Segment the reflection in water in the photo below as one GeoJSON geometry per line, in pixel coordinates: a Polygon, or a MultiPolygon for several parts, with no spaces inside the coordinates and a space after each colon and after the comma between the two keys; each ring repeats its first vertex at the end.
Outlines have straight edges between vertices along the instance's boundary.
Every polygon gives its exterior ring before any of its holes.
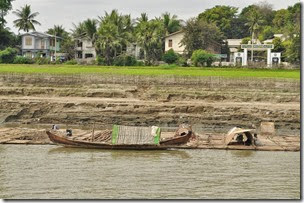
{"type": "Polygon", "coordinates": [[[219,150],[180,150],[158,151],[120,151],[68,148],[50,146],[0,145],[0,198],[7,199],[11,198],[20,199],[51,199],[55,198],[66,199],[154,199],[232,199],[244,198],[251,199],[257,198],[264,199],[300,199],[300,153],[294,152],[231,151],[219,150]]]}
{"type": "Polygon", "coordinates": [[[162,156],[173,156],[178,157],[182,159],[186,159],[191,157],[190,156],[185,150],[132,150],[116,150],[96,149],[75,148],[63,147],[56,147],[48,150],[48,154],[50,155],[55,154],[59,154],[59,153],[63,154],[68,153],[66,154],[73,153],[89,153],[93,154],[100,153],[106,153],[110,154],[113,159],[126,158],[126,155],[128,158],[133,157],[141,157],[154,158],[158,158],[162,156]]]}
{"type": "Polygon", "coordinates": [[[255,155],[255,151],[251,150],[231,150],[231,152],[230,150],[231,154],[237,157],[250,157],[255,155]]]}
{"type": "Polygon", "coordinates": [[[154,159],[164,157],[175,157],[179,158],[184,159],[190,158],[189,154],[186,151],[182,150],[146,150],[142,151],[130,150],[127,151],[123,150],[115,150],[111,151],[111,156],[113,159],[126,158],[135,157],[133,158],[139,157],[148,158],[152,158],[154,159]]]}

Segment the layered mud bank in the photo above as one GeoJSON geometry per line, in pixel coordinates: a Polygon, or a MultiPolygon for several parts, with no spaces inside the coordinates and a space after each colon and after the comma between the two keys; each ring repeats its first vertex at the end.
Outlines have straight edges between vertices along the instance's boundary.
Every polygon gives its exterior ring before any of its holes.
{"type": "Polygon", "coordinates": [[[146,126],[157,125],[161,127],[175,127],[182,123],[191,123],[196,132],[225,133],[234,126],[247,127],[259,126],[262,121],[276,122],[277,135],[288,136],[300,135],[300,80],[257,78],[243,78],[199,77],[187,77],[167,76],[161,77],[105,75],[83,75],[61,76],[41,74],[34,75],[2,74],[0,78],[0,122],[3,129],[7,126],[22,126],[26,127],[37,126],[49,127],[53,124],[57,124],[63,128],[80,128],[91,129],[94,123],[99,129],[111,128],[112,124],[146,126]]]}

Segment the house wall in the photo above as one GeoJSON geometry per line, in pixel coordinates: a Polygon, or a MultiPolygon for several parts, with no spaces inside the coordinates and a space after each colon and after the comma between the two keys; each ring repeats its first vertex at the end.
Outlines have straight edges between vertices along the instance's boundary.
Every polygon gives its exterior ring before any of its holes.
{"type": "Polygon", "coordinates": [[[96,54],[95,48],[90,40],[83,39],[79,39],[80,42],[82,42],[82,47],[78,47],[77,44],[78,44],[76,41],[75,48],[75,58],[79,63],[83,63],[90,64],[95,60],[97,55],[96,54]],[[86,54],[92,54],[93,56],[94,57],[86,58],[86,54]],[[78,52],[80,52],[82,57],[80,58],[78,58],[78,52]]]}
{"type": "Polygon", "coordinates": [[[83,49],[82,47],[83,54],[83,58],[85,58],[85,54],[93,54],[93,58],[95,59],[96,57],[96,53],[95,48],[90,40],[84,40],[82,41],[83,43],[83,49]]]}
{"type": "Polygon", "coordinates": [[[176,34],[175,35],[169,36],[165,38],[165,51],[167,51],[171,49],[172,49],[176,52],[182,54],[184,52],[185,48],[185,46],[180,44],[180,43],[182,40],[184,36],[184,34],[185,33],[181,32],[176,34]],[[169,47],[169,40],[172,40],[172,47],[169,47]]]}
{"type": "Polygon", "coordinates": [[[23,36],[22,37],[22,49],[35,49],[35,37],[34,37],[30,35],[25,35],[23,36]],[[26,45],[26,38],[31,38],[32,40],[32,45],[26,45]]]}
{"type": "Polygon", "coordinates": [[[128,44],[127,48],[126,49],[126,53],[129,55],[133,56],[137,59],[140,59],[140,51],[141,47],[136,44],[128,44]]]}
{"type": "MultiPolygon", "coordinates": [[[[61,40],[59,39],[57,39],[56,42],[56,51],[60,51],[61,44],[61,40]]],[[[48,40],[49,48],[50,50],[55,51],[55,47],[54,46],[50,46],[50,37],[48,40]]]]}

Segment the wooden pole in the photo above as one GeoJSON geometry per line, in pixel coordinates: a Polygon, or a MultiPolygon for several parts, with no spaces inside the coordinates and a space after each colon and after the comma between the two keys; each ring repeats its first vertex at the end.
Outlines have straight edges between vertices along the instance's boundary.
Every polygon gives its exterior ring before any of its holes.
{"type": "Polygon", "coordinates": [[[92,134],[91,142],[95,141],[94,140],[94,133],[95,127],[95,123],[94,121],[92,134]]]}

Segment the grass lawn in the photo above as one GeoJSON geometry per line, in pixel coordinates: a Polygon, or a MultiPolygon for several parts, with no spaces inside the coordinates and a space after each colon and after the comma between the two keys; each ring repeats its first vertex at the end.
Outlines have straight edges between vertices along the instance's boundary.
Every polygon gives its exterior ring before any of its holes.
{"type": "Polygon", "coordinates": [[[152,76],[165,75],[188,76],[212,76],[235,77],[243,77],[276,78],[285,78],[300,79],[300,69],[294,70],[270,69],[260,69],[238,68],[220,68],[216,67],[210,68],[184,67],[156,66],[158,67],[126,67],[104,66],[95,66],[73,65],[35,65],[1,64],[0,67],[0,73],[16,73],[33,74],[37,73],[58,74],[109,74],[132,75],[143,75],[152,76]]]}

